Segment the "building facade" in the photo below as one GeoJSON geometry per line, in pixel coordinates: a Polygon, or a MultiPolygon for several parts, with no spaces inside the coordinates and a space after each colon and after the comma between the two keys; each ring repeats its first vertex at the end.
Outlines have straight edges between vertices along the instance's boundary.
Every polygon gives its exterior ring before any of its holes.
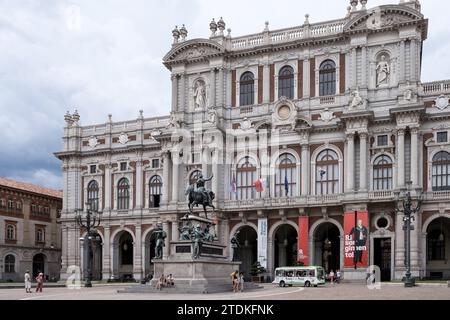
{"type": "Polygon", "coordinates": [[[62,208],[62,192],[48,189],[25,183],[0,178],[0,281],[23,281],[25,272],[29,270],[35,278],[40,271],[46,276],[47,280],[59,280],[61,264],[61,232],[60,225],[57,221],[62,208]]]}
{"type": "Polygon", "coordinates": [[[327,271],[341,269],[346,279],[364,279],[369,265],[379,265],[383,280],[401,279],[405,272],[405,250],[402,212],[398,210],[396,199],[408,190],[414,200],[421,199],[421,208],[415,219],[411,239],[412,274],[419,277],[449,278],[450,232],[450,166],[449,115],[450,81],[421,83],[422,44],[427,39],[428,21],[422,14],[419,1],[408,1],[367,9],[367,1],[351,1],[347,13],[342,19],[313,24],[306,14],[303,26],[271,31],[268,22],[261,33],[233,38],[223,19],[210,22],[210,38],[187,40],[187,27],[173,30],[173,44],[163,63],[171,73],[172,101],[170,117],[145,118],[142,110],[136,120],[121,122],[108,121],[94,126],[80,126],[78,113],[65,116],[64,149],[55,155],[63,161],[64,195],[62,215],[62,277],[69,266],[83,266],[83,250],[79,240],[84,234],[75,223],[74,212],[88,202],[103,212],[100,230],[101,239],[94,254],[96,277],[104,279],[131,277],[139,279],[152,271],[151,259],[154,255],[153,229],[160,222],[169,235],[164,252],[165,258],[169,253],[169,241],[179,238],[178,220],[187,211],[186,187],[195,182],[200,172],[214,179],[206,186],[215,192],[213,217],[218,239],[225,244],[239,230],[241,269],[248,274],[253,264],[258,260],[271,276],[276,267],[298,263],[324,266],[327,271]]]}

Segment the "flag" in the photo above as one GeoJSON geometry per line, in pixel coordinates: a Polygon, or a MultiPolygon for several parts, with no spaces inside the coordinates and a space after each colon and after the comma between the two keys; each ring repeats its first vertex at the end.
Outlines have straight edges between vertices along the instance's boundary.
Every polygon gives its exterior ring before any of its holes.
{"type": "Polygon", "coordinates": [[[230,193],[236,193],[237,188],[235,176],[233,174],[232,180],[230,184],[230,193]]]}
{"type": "Polygon", "coordinates": [[[289,192],[289,184],[287,176],[287,175],[286,173],[285,178],[284,185],[286,193],[286,196],[288,196],[289,192]]]}
{"type": "Polygon", "coordinates": [[[264,191],[264,184],[262,180],[261,179],[257,179],[259,180],[256,180],[255,184],[255,188],[257,192],[261,192],[264,191]]]}

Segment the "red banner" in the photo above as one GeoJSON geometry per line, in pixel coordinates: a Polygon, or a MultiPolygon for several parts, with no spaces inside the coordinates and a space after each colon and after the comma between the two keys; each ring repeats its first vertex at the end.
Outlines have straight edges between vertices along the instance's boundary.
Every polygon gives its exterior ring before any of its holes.
{"type": "Polygon", "coordinates": [[[302,263],[306,266],[310,265],[309,264],[309,217],[307,216],[301,216],[300,218],[299,216],[298,229],[298,263],[302,263]]]}
{"type": "Polygon", "coordinates": [[[349,212],[344,214],[344,231],[345,235],[344,248],[344,268],[368,268],[368,247],[369,243],[368,214],[367,212],[349,212]]]}

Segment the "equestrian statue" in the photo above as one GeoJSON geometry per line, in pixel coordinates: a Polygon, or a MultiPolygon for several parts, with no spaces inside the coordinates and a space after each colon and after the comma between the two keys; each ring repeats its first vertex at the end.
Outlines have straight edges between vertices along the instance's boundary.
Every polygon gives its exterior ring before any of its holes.
{"type": "Polygon", "coordinates": [[[194,188],[194,185],[190,185],[187,189],[185,195],[189,196],[188,197],[189,203],[189,212],[193,215],[193,206],[197,207],[202,204],[204,211],[206,219],[207,217],[207,207],[211,207],[214,211],[216,209],[212,203],[213,199],[214,201],[215,195],[213,191],[205,189],[205,183],[212,180],[213,176],[207,179],[205,179],[201,173],[200,173],[197,179],[196,184],[196,188],[194,188]]]}

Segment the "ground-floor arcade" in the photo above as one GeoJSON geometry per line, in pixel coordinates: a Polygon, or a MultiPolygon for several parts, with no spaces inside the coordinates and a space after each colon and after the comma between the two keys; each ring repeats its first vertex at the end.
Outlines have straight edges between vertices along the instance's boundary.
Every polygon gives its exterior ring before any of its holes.
{"type": "MultiPolygon", "coordinates": [[[[301,264],[323,266],[327,272],[341,270],[345,279],[365,279],[368,266],[375,265],[379,267],[382,281],[401,280],[405,272],[404,260],[405,256],[403,221],[403,215],[394,212],[393,204],[360,205],[356,206],[338,206],[325,208],[297,208],[236,212],[222,212],[216,215],[217,225],[216,229],[218,242],[228,245],[227,253],[231,260],[232,252],[229,242],[232,236],[239,232],[237,236],[239,243],[239,258],[241,262],[241,271],[250,277],[254,266],[257,261],[267,270],[266,275],[271,277],[276,267],[301,264]]],[[[93,252],[93,275],[95,279],[130,279],[139,280],[148,275],[153,275],[153,258],[155,254],[155,242],[154,231],[157,223],[161,223],[168,236],[163,252],[163,258],[169,256],[169,242],[178,240],[179,234],[178,215],[168,213],[167,215],[155,216],[147,220],[139,218],[113,219],[104,222],[99,229],[100,239],[95,241],[93,252]]],[[[411,263],[413,275],[421,278],[450,279],[450,265],[447,260],[450,255],[450,213],[428,204],[414,222],[415,227],[411,234],[411,263]]],[[[82,231],[72,223],[67,222],[63,228],[63,237],[62,278],[67,277],[66,271],[69,266],[79,266],[85,271],[86,251],[82,231]]]]}

